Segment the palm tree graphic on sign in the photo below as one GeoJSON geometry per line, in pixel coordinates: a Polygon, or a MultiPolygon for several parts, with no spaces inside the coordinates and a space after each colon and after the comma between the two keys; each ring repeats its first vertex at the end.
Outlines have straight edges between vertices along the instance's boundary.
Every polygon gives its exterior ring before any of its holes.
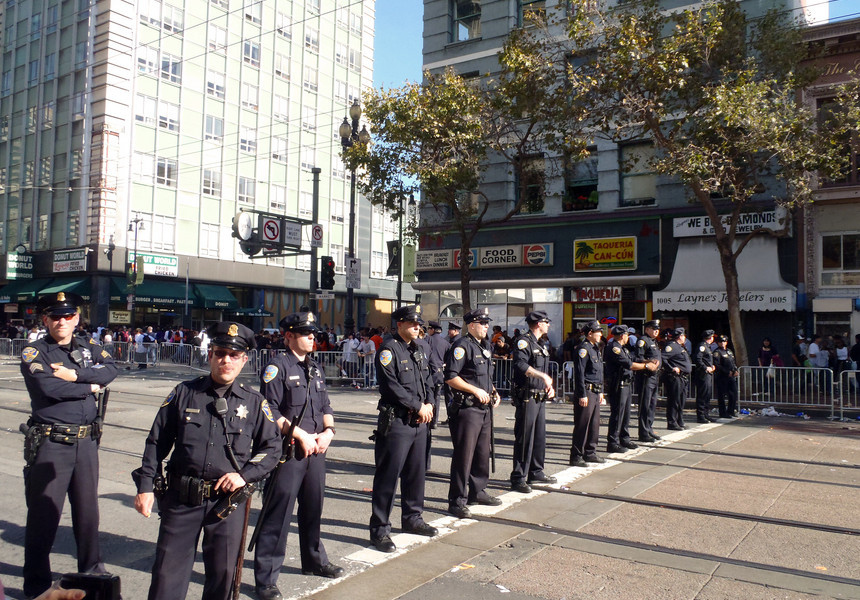
{"type": "Polygon", "coordinates": [[[575,258],[579,267],[584,268],[588,267],[587,259],[595,252],[593,247],[591,247],[586,241],[576,242],[576,247],[575,258]]]}

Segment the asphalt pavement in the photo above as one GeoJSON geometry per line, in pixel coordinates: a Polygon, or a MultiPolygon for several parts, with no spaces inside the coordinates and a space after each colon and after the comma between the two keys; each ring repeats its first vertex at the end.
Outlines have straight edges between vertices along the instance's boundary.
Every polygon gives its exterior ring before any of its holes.
{"type": "MultiPolygon", "coordinates": [[[[331,392],[338,434],[328,454],[327,492],[323,516],[323,539],[330,560],[346,569],[347,575],[336,581],[301,575],[294,525],[278,585],[286,598],[417,600],[456,597],[479,600],[574,599],[860,598],[860,424],[811,419],[750,417],[666,433],[662,412],[658,413],[657,433],[666,434],[662,441],[626,453],[607,456],[607,463],[583,469],[567,466],[573,421],[571,405],[548,404],[547,472],[558,477],[560,482],[525,495],[509,491],[513,429],[513,407],[503,402],[495,415],[497,462],[489,492],[502,498],[502,507],[475,507],[473,519],[457,520],[445,513],[451,444],[445,427],[435,431],[433,461],[427,481],[425,519],[442,530],[432,540],[399,532],[399,508],[391,515],[398,552],[385,555],[369,547],[368,533],[374,450],[368,438],[375,425],[377,393],[335,387],[331,392]]],[[[121,576],[124,599],[146,598],[158,529],[157,515],[146,520],[132,509],[135,490],[129,473],[138,466],[145,438],[158,407],[175,384],[194,375],[187,370],[154,368],[123,371],[113,385],[101,455],[100,506],[103,556],[109,570],[121,576]]],[[[17,431],[30,409],[16,360],[0,362],[0,433],[0,485],[5,491],[0,527],[0,575],[10,598],[20,598],[25,514],[22,473],[22,435],[17,431]]],[[[51,559],[57,574],[75,570],[74,543],[67,505],[51,559]]],[[[253,599],[253,556],[246,554],[241,595],[253,599]]],[[[188,598],[201,597],[203,568],[196,562],[188,598]]],[[[253,498],[251,525],[256,521],[261,499],[253,498]]],[[[609,409],[604,407],[600,434],[604,434],[609,409]]],[[[688,424],[696,415],[686,412],[688,424]]]]}

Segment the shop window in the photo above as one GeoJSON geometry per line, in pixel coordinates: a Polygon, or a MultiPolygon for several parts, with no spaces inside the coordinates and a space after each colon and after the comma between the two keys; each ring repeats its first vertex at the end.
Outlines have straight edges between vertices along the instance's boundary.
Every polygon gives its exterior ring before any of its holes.
{"type": "Polygon", "coordinates": [[[652,142],[639,142],[624,145],[619,148],[621,169],[621,186],[622,190],[620,204],[623,207],[655,205],[656,199],[656,174],[653,170],[654,148],[652,142]]]}
{"type": "MultiPolygon", "coordinates": [[[[847,158],[843,176],[837,179],[830,179],[822,178],[821,183],[822,187],[830,187],[848,185],[856,185],[860,184],[860,165],[856,150],[856,140],[851,140],[847,139],[843,141],[843,153],[847,158]]],[[[834,98],[822,99],[818,101],[818,120],[819,126],[826,130],[829,126],[827,122],[834,118],[834,114],[843,110],[834,98]]]]}
{"type": "Polygon", "coordinates": [[[544,160],[542,156],[535,157],[523,157],[519,159],[519,167],[516,171],[515,192],[515,202],[522,203],[517,214],[533,214],[543,212],[544,206],[545,184],[545,173],[544,160]]]}
{"type": "Polygon", "coordinates": [[[546,0],[518,0],[518,26],[527,26],[532,19],[544,20],[546,16],[546,0]]]}
{"type": "Polygon", "coordinates": [[[843,234],[822,235],[821,252],[821,286],[853,286],[860,285],[860,233],[841,233],[843,234]]]}
{"type": "Polygon", "coordinates": [[[451,31],[451,42],[458,42],[467,41],[481,37],[481,5],[479,1],[459,0],[452,0],[451,5],[452,22],[451,31]]]}
{"type": "Polygon", "coordinates": [[[598,209],[598,193],[597,189],[598,179],[598,161],[596,149],[590,149],[588,157],[578,161],[570,161],[565,170],[565,194],[562,201],[562,210],[566,212],[598,209]]]}

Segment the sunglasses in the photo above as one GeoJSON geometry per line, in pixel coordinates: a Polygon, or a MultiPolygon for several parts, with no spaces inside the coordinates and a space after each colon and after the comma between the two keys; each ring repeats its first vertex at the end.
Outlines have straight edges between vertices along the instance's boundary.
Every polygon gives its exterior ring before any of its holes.
{"type": "Polygon", "coordinates": [[[74,319],[77,313],[65,315],[47,315],[48,319],[55,321],[66,320],[68,321],[74,319]]]}
{"type": "Polygon", "coordinates": [[[233,360],[241,360],[245,355],[245,353],[241,351],[234,351],[222,349],[212,350],[212,354],[217,358],[222,359],[228,357],[233,360]]]}

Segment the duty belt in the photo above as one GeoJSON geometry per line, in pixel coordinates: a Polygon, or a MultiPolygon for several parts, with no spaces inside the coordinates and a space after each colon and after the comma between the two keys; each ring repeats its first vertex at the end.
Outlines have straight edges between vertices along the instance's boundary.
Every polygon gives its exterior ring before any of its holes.
{"type": "Polygon", "coordinates": [[[586,382],[585,387],[586,389],[595,393],[602,393],[603,389],[601,388],[603,388],[602,384],[598,384],[586,382]]]}
{"type": "Polygon", "coordinates": [[[205,480],[191,476],[179,476],[171,474],[169,477],[169,483],[168,488],[177,490],[180,502],[187,505],[196,506],[202,505],[204,501],[219,495],[221,493],[213,489],[218,480],[205,480]]]}
{"type": "Polygon", "coordinates": [[[64,424],[60,423],[50,424],[46,424],[34,423],[33,425],[38,428],[40,436],[48,437],[51,441],[63,443],[77,443],[79,440],[93,437],[93,424],[86,425],[64,424]]]}

